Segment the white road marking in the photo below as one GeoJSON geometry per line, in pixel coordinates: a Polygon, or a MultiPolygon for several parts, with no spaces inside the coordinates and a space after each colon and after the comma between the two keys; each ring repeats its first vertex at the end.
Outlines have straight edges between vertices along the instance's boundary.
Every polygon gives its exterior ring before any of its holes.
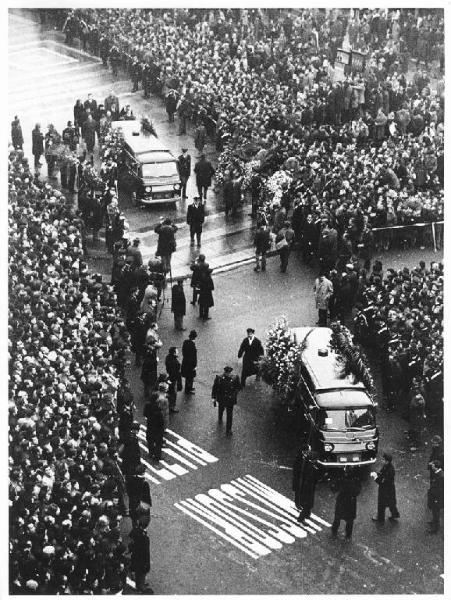
{"type": "Polygon", "coordinates": [[[227,535],[224,532],[208,523],[202,518],[187,509],[184,505],[175,503],[177,504],[173,505],[180,510],[206,527],[213,531],[219,536],[226,540],[233,545],[237,547],[242,551],[246,553],[250,556],[255,559],[259,558],[259,555],[251,551],[246,547],[239,543],[234,538],[227,535]]]}
{"type": "Polygon", "coordinates": [[[167,429],[166,431],[178,439],[177,444],[182,447],[189,451],[196,456],[200,457],[200,458],[208,463],[213,463],[218,461],[218,459],[209,453],[198,446],[187,440],[171,430],[167,429]]]}
{"type": "MultiPolygon", "coordinates": [[[[161,450],[165,455],[174,459],[175,463],[170,463],[165,460],[160,460],[157,467],[152,465],[142,458],[141,460],[150,473],[147,478],[151,481],[159,484],[163,482],[157,480],[155,475],[166,481],[172,480],[177,476],[181,476],[187,474],[192,470],[197,470],[199,465],[206,466],[210,463],[218,461],[218,459],[206,451],[170,430],[166,430],[164,439],[165,445],[161,450]],[[171,435],[176,439],[176,443],[166,438],[171,435]]],[[[140,428],[138,432],[138,441],[140,449],[148,456],[149,455],[146,436],[146,428],[144,424],[140,424],[140,428]]]]}
{"type": "Polygon", "coordinates": [[[247,475],[229,483],[221,484],[219,489],[210,489],[207,493],[203,493],[174,504],[174,506],[233,544],[255,559],[265,556],[272,551],[283,549],[285,544],[293,544],[298,540],[319,533],[323,528],[318,524],[321,520],[323,525],[330,526],[327,522],[313,515],[302,525],[296,521],[298,512],[293,502],[278,492],[251,476],[247,475]]]}

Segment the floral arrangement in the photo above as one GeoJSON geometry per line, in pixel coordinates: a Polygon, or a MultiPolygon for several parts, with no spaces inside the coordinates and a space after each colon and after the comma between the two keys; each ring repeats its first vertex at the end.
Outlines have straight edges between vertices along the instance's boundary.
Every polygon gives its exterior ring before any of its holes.
{"type": "Polygon", "coordinates": [[[144,136],[145,135],[152,135],[156,137],[158,137],[156,131],[156,130],[153,124],[148,117],[142,117],[141,122],[141,130],[144,136]]]}
{"type": "Polygon", "coordinates": [[[272,198],[272,203],[280,203],[284,191],[284,187],[288,187],[292,181],[292,177],[282,170],[278,170],[266,181],[266,189],[269,193],[269,197],[272,198]]]}
{"type": "Polygon", "coordinates": [[[249,190],[251,183],[252,179],[255,173],[258,169],[260,165],[260,161],[255,159],[243,165],[243,178],[241,183],[243,191],[249,190]]]}
{"type": "Polygon", "coordinates": [[[236,149],[232,149],[227,147],[219,156],[215,174],[215,181],[218,186],[224,185],[226,172],[233,170],[241,176],[244,173],[245,165],[244,161],[238,157],[236,149]]]}
{"type": "Polygon", "coordinates": [[[266,346],[266,354],[260,362],[260,372],[263,379],[266,383],[272,386],[282,403],[288,405],[292,405],[294,401],[294,394],[299,381],[298,366],[303,348],[293,340],[290,334],[288,323],[285,317],[281,317],[272,325],[268,331],[266,346]]]}
{"type": "Polygon", "coordinates": [[[370,394],[375,394],[375,389],[374,382],[365,354],[353,341],[352,335],[348,328],[339,322],[332,322],[330,326],[332,333],[330,341],[330,346],[333,351],[337,353],[338,371],[338,376],[342,378],[352,375],[355,381],[361,381],[365,386],[370,394]]]}
{"type": "Polygon", "coordinates": [[[93,190],[99,190],[99,191],[104,189],[104,183],[92,165],[88,163],[88,164],[83,166],[83,175],[82,173],[83,180],[89,189],[93,190]]]}
{"type": "Polygon", "coordinates": [[[112,130],[110,125],[108,130],[105,134],[102,145],[100,151],[101,158],[104,159],[110,158],[116,162],[118,161],[122,152],[123,146],[123,133],[121,129],[112,130]]]}

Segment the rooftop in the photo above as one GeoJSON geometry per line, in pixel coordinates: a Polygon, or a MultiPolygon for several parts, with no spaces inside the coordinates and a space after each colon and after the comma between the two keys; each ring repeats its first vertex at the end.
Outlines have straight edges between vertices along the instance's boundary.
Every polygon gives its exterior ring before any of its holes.
{"type": "Polygon", "coordinates": [[[330,341],[332,333],[331,329],[323,327],[300,327],[291,329],[291,333],[295,341],[300,345],[306,339],[306,347],[302,353],[302,361],[308,370],[317,391],[332,389],[347,389],[364,390],[365,388],[362,382],[354,383],[353,376],[349,376],[342,378],[337,375],[338,368],[336,354],[330,349],[330,341]],[[328,352],[324,357],[318,353],[322,350],[328,352]]]}

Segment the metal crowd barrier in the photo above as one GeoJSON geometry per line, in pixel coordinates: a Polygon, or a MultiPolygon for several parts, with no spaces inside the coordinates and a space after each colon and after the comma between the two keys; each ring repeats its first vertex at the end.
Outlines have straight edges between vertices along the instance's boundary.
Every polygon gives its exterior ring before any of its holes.
{"type": "Polygon", "coordinates": [[[386,231],[387,232],[397,230],[406,229],[414,227],[431,227],[432,236],[434,248],[434,252],[437,252],[437,244],[436,225],[444,225],[444,220],[440,221],[436,221],[423,223],[413,223],[405,225],[399,225],[387,227],[372,228],[373,233],[386,231]]]}

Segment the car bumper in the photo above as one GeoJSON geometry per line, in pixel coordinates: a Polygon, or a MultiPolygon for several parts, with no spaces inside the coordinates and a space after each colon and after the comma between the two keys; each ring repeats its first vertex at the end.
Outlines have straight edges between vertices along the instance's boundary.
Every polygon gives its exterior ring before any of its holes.
{"type": "Polygon", "coordinates": [[[373,464],[376,462],[377,458],[375,457],[367,460],[351,461],[330,462],[325,460],[318,460],[317,463],[322,466],[327,467],[333,467],[356,466],[363,466],[373,464]]]}

